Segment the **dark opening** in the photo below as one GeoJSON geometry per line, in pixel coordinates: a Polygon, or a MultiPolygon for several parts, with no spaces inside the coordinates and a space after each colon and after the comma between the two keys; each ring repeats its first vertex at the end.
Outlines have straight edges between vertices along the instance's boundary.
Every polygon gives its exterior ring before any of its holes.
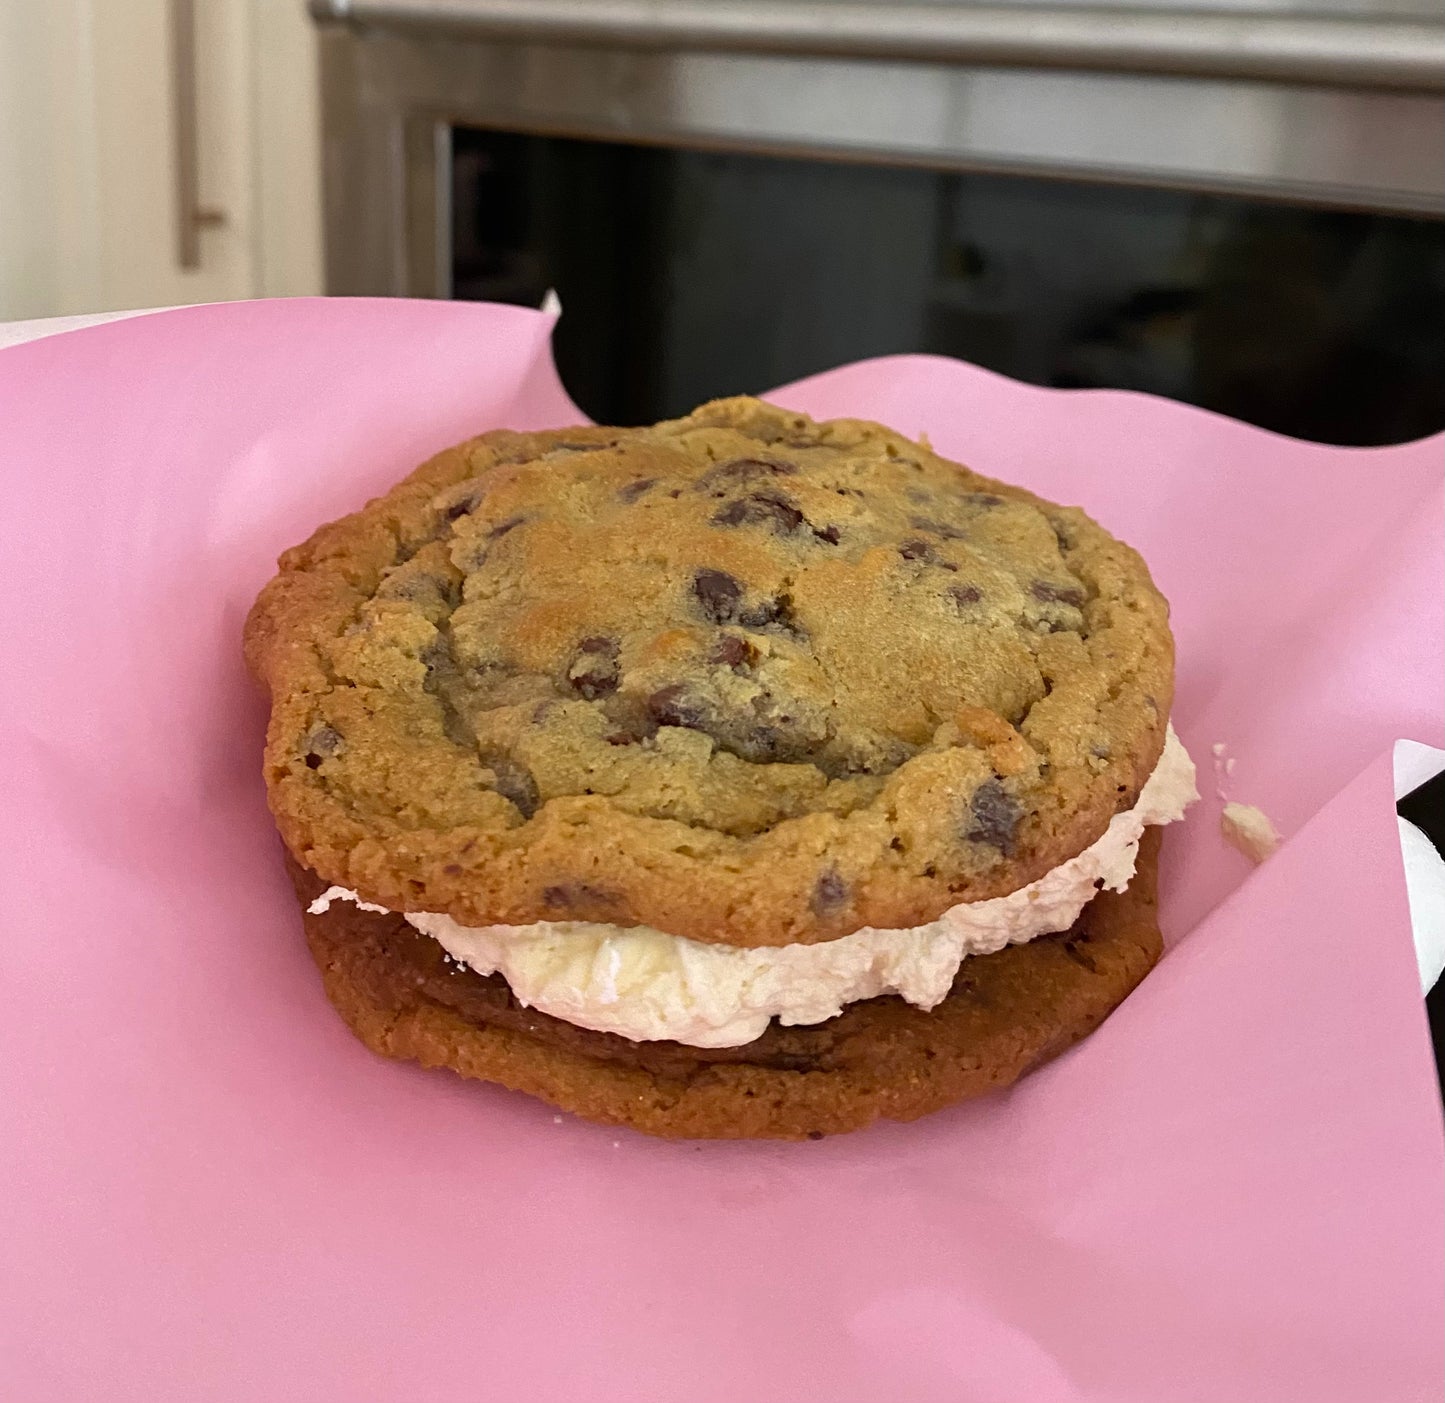
{"type": "Polygon", "coordinates": [[[910,350],[949,354],[1034,384],[1148,390],[1308,440],[1363,445],[1406,441],[1445,429],[1445,224],[1429,220],[1309,209],[1174,192],[458,130],[454,142],[454,289],[456,297],[536,304],[554,286],[565,306],[556,344],[560,373],[583,410],[600,421],[628,424],[679,414],[716,395],[759,391],[854,359],[910,350]]]}

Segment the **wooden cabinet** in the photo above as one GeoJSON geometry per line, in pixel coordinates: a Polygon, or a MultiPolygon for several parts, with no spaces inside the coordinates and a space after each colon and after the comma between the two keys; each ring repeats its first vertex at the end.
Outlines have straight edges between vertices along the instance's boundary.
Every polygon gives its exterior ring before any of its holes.
{"type": "Polygon", "coordinates": [[[64,6],[0,2],[0,319],[322,291],[315,37],[302,0],[73,0],[64,6]],[[186,202],[213,214],[198,228],[192,257],[183,258],[180,220],[186,202]]]}

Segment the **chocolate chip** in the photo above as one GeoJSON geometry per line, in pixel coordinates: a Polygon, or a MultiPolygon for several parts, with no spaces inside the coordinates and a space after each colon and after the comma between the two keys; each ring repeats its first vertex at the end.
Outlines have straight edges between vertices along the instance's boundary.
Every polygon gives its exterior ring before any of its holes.
{"type": "Polygon", "coordinates": [[[673,684],[662,688],[650,695],[645,703],[648,714],[657,725],[701,730],[704,722],[704,715],[696,700],[688,695],[686,687],[682,684],[673,684]]]}
{"type": "Polygon", "coordinates": [[[599,706],[611,727],[611,732],[605,737],[609,744],[618,745],[634,744],[651,738],[657,733],[658,725],[648,710],[645,697],[619,691],[601,701],[599,706]]]}
{"type": "Polygon", "coordinates": [[[962,608],[979,602],[982,598],[982,591],[975,585],[959,585],[950,587],[947,592],[949,596],[958,607],[962,608]]]}
{"type": "Polygon", "coordinates": [[[935,518],[917,515],[909,517],[910,524],[914,529],[936,535],[944,539],[966,539],[966,533],[962,530],[935,518]]]}
{"type": "Polygon", "coordinates": [[[759,492],[729,503],[719,509],[711,519],[714,525],[730,527],[746,525],[766,525],[779,534],[787,534],[796,530],[805,522],[804,514],[791,500],[778,493],[759,492]]]}
{"type": "Polygon", "coordinates": [[[618,663],[619,645],[615,639],[603,637],[588,637],[578,643],[578,655],[568,670],[568,679],[574,689],[586,700],[594,700],[617,690],[620,674],[618,663]]]}
{"type": "Polygon", "coordinates": [[[906,560],[920,562],[952,572],[957,572],[959,566],[942,558],[931,544],[920,539],[910,539],[899,545],[899,554],[906,560]]]}
{"type": "Polygon", "coordinates": [[[1034,580],[1030,587],[1032,595],[1041,602],[1055,602],[1080,608],[1085,603],[1085,594],[1078,586],[1061,585],[1045,580],[1034,580]]]}
{"type": "Polygon", "coordinates": [[[791,600],[787,595],[764,599],[754,606],[739,613],[739,622],[746,627],[761,628],[776,624],[787,624],[791,618],[791,600]]]}
{"type": "Polygon", "coordinates": [[[799,712],[794,700],[765,688],[740,706],[692,690],[680,682],[661,688],[645,700],[646,712],[657,725],[692,729],[709,736],[717,747],[751,763],[813,761],[830,736],[827,717],[799,712]]]}
{"type": "Polygon", "coordinates": [[[833,524],[822,528],[813,528],[813,533],[816,538],[829,544],[838,544],[840,540],[840,529],[833,524]]]}
{"type": "Polygon", "coordinates": [[[829,868],[820,875],[815,885],[811,903],[814,913],[821,916],[835,912],[847,903],[849,892],[847,884],[835,868],[829,868]]]}
{"type": "Polygon", "coordinates": [[[807,1132],[807,1139],[811,1141],[822,1141],[825,1137],[825,1132],[817,1130],[811,1130],[807,1132]]]}
{"type": "Polygon", "coordinates": [[[753,652],[745,639],[734,635],[722,635],[714,643],[708,655],[709,662],[735,668],[743,666],[750,661],[753,652]]]}
{"type": "Polygon", "coordinates": [[[970,492],[965,495],[963,500],[971,506],[983,508],[991,508],[1003,505],[1005,499],[995,494],[983,492],[970,492]]]}
{"type": "Polygon", "coordinates": [[[528,518],[523,514],[518,514],[495,525],[488,532],[486,537],[490,540],[497,540],[523,524],[528,518]]]}
{"type": "Polygon", "coordinates": [[[597,905],[616,906],[620,899],[618,894],[583,882],[576,882],[546,886],[542,892],[543,903],[550,907],[559,908],[574,907],[580,905],[597,905]]]}
{"type": "Polygon", "coordinates": [[[998,778],[990,778],[978,786],[970,802],[969,821],[964,834],[966,839],[997,848],[1006,858],[1013,854],[1018,825],[1022,814],[1021,805],[1004,789],[998,778]]]}
{"type": "Polygon", "coordinates": [[[692,588],[705,616],[717,624],[735,621],[738,608],[743,596],[743,588],[740,582],[726,572],[704,567],[695,572],[692,588]]]}
{"type": "Polygon", "coordinates": [[[463,482],[448,495],[452,498],[441,508],[443,518],[452,523],[475,510],[482,502],[486,494],[486,486],[478,482],[463,482]]]}
{"type": "Polygon", "coordinates": [[[1061,552],[1067,552],[1072,549],[1075,543],[1070,529],[1062,519],[1051,516],[1047,518],[1061,552]]]}
{"type": "Polygon", "coordinates": [[[1111,749],[1107,744],[1099,743],[1094,743],[1090,748],[1090,754],[1095,758],[1102,760],[1108,760],[1111,756],[1111,749]]]}
{"type": "Polygon", "coordinates": [[[699,485],[710,487],[721,483],[750,481],[768,477],[793,475],[798,472],[797,465],[784,460],[768,458],[739,458],[722,463],[712,468],[698,479],[699,485]]]}
{"type": "Polygon", "coordinates": [[[312,770],[319,768],[323,761],[339,753],[344,745],[342,735],[329,725],[322,725],[311,732],[304,741],[305,764],[312,770]]]}
{"type": "Polygon", "coordinates": [[[629,483],[618,489],[617,496],[620,501],[630,504],[635,502],[656,484],[657,478],[642,478],[629,483]]]}
{"type": "Polygon", "coordinates": [[[481,570],[490,558],[492,543],[524,524],[529,519],[523,513],[506,519],[490,528],[479,542],[473,544],[464,559],[458,562],[465,571],[474,572],[481,570]]]}
{"type": "Polygon", "coordinates": [[[500,757],[489,759],[485,762],[494,774],[493,787],[497,793],[517,807],[525,819],[531,819],[540,804],[539,794],[534,777],[527,769],[511,759],[500,757]]]}
{"type": "Polygon", "coordinates": [[[775,624],[796,631],[791,612],[792,598],[786,594],[762,599],[753,605],[743,608],[743,586],[732,575],[706,567],[695,572],[692,589],[706,618],[718,624],[735,623],[751,628],[760,628],[775,624]]]}

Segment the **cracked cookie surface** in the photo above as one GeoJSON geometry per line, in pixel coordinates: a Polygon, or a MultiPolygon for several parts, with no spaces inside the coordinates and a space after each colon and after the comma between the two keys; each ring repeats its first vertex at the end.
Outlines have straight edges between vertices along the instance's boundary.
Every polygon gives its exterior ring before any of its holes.
{"type": "Polygon", "coordinates": [[[1172,645],[1165,606],[1139,557],[1082,514],[973,473],[878,425],[850,420],[823,422],[740,398],[649,428],[490,433],[436,456],[390,493],[286,553],[246,625],[247,660],[272,694],[265,770],[271,805],[288,848],[304,866],[393,910],[439,911],[467,925],[576,920],[645,925],[700,940],[763,946],[831,939],[863,926],[913,927],[958,903],[1006,894],[1082,850],[1135,798],[1161,752],[1172,692],[1172,645]]]}

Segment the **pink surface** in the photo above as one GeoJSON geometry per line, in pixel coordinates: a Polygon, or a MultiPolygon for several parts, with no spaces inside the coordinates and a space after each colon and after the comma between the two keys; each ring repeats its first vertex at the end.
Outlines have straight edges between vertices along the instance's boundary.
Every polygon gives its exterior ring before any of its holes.
{"type": "Polygon", "coordinates": [[[520,1097],[372,1058],[331,1015],[303,947],[258,776],[263,710],[238,661],[240,620],[279,550],[391,482],[432,449],[488,426],[535,427],[576,419],[547,358],[548,319],[523,310],[453,304],[299,301],[193,308],[0,351],[5,686],[0,696],[6,807],[0,1037],[0,1397],[33,1400],[460,1400],[754,1403],[897,1399],[992,1403],[1436,1400],[1442,1383],[1442,1133],[1394,827],[1389,748],[1397,736],[1442,743],[1442,440],[1369,453],[1305,446],[1149,397],[1041,391],[942,359],[901,358],[850,367],[776,392],[789,406],[881,418],[980,468],[1085,508],[1143,550],[1174,606],[1180,661],[1176,724],[1200,761],[1206,799],[1166,847],[1167,959],[1101,1032],[1009,1093],[926,1120],[814,1144],[671,1145],[587,1126],[520,1097]],[[1237,756],[1233,792],[1271,812],[1289,840],[1258,872],[1219,840],[1208,747],[1217,740],[1237,756]]]}

